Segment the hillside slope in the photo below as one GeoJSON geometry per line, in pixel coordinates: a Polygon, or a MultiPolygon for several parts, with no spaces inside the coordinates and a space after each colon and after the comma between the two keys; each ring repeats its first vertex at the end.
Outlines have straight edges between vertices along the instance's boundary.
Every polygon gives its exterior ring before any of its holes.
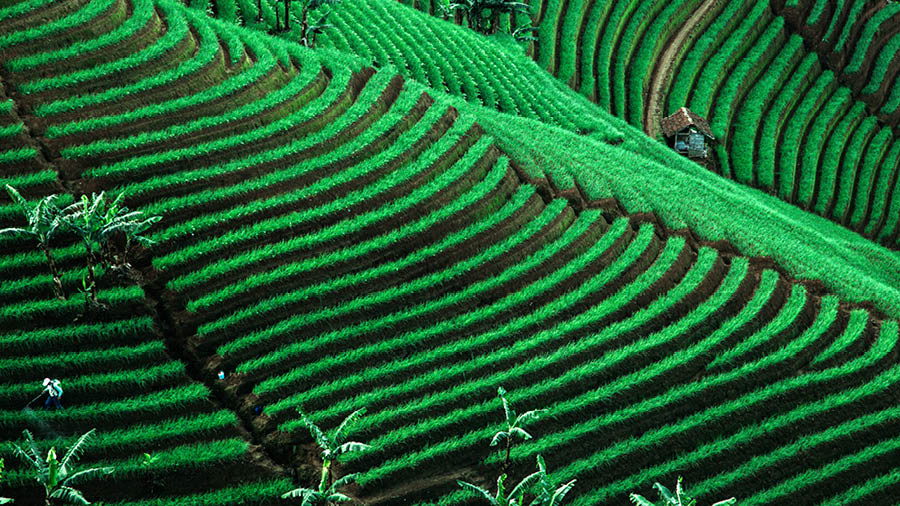
{"type": "MultiPolygon", "coordinates": [[[[659,216],[668,228],[688,228],[705,241],[727,241],[744,254],[770,256],[794,277],[817,281],[852,303],[869,301],[877,308],[893,316],[900,316],[900,268],[900,253],[884,248],[841,226],[789,204],[770,194],[722,179],[646,137],[637,129],[591,104],[585,105],[575,92],[558,85],[541,88],[545,97],[533,106],[558,102],[578,104],[578,108],[594,107],[590,115],[613,125],[617,133],[606,139],[561,124],[536,121],[533,113],[516,116],[484,106],[479,95],[458,94],[453,105],[472,114],[513,156],[531,178],[544,179],[560,194],[573,198],[576,205],[613,199],[628,213],[651,212],[659,216]]],[[[518,50],[391,1],[360,0],[337,5],[330,15],[337,28],[323,36],[321,44],[351,51],[360,58],[360,63],[391,67],[410,79],[416,79],[415,67],[427,67],[440,74],[433,82],[450,82],[457,76],[471,76],[487,88],[489,77],[496,80],[494,94],[513,94],[520,81],[541,81],[530,74],[524,79],[518,78],[524,72],[543,73],[518,50]],[[392,29],[379,31],[374,37],[369,37],[367,12],[380,12],[393,21],[392,29]],[[480,54],[490,55],[488,62],[504,61],[519,71],[488,71],[480,61],[480,54]],[[415,40],[434,48],[454,48],[446,57],[440,51],[422,51],[415,40]]],[[[256,4],[241,2],[243,19],[255,19],[256,4]]],[[[258,28],[274,24],[274,13],[264,14],[264,24],[249,24],[258,28]]],[[[281,36],[288,39],[297,36],[292,32],[281,36]]]]}
{"type": "MultiPolygon", "coordinates": [[[[137,284],[102,275],[107,312],[82,314],[75,289],[84,259],[72,238],[57,249],[70,298],[55,302],[40,255],[21,239],[2,240],[2,439],[15,439],[24,427],[37,431],[44,445],[63,444],[75,433],[97,425],[102,436],[84,461],[117,463],[120,485],[85,484],[97,499],[120,505],[278,504],[296,467],[298,485],[311,483],[310,438],[294,411],[300,405],[328,429],[356,407],[370,408],[354,437],[376,447],[344,462],[338,473],[362,471],[356,495],[371,504],[466,503],[454,484],[457,477],[485,483],[496,473],[497,457],[486,445],[503,411],[495,391],[503,384],[519,409],[548,408],[549,414],[528,427],[537,437],[513,453],[513,473],[531,470],[537,453],[545,456],[556,481],[578,478],[573,504],[621,504],[629,491],[685,474],[702,500],[737,494],[748,504],[830,504],[883,499],[896,491],[897,422],[898,323],[793,277],[769,259],[741,256],[731,244],[698,242],[699,231],[667,229],[656,215],[628,211],[646,201],[691,225],[702,216],[635,176],[621,177],[622,166],[674,171],[665,184],[696,188],[706,181],[723,203],[745,201],[748,215],[761,208],[740,186],[691,177],[689,170],[635,154],[647,140],[630,136],[618,147],[524,118],[481,113],[394,72],[333,51],[314,51],[218,20],[169,0],[28,0],[0,10],[0,71],[4,108],[0,181],[27,187],[30,198],[61,190],[68,198],[93,190],[125,191],[128,206],[165,217],[151,232],[157,243],[139,258],[137,284]],[[21,410],[46,370],[61,375],[67,387],[65,411],[21,410]],[[612,200],[584,198],[573,182],[603,175],[612,200]],[[524,145],[547,151],[550,179],[528,171],[540,169],[524,145]],[[140,466],[143,451],[163,457],[157,468],[140,466]],[[571,192],[551,181],[570,169],[571,192]],[[584,157],[582,166],[563,163],[566,151],[584,157]],[[586,142],[579,152],[562,142],[586,142]]],[[[34,487],[5,447],[12,496],[32,505],[34,487]]],[[[796,225],[790,215],[758,221],[756,236],[796,225]]],[[[856,270],[890,279],[889,270],[858,253],[856,270]]],[[[749,224],[701,233],[748,233],[749,224]]],[[[891,308],[885,287],[870,299],[891,308]]],[[[14,209],[6,204],[3,224],[16,223],[14,209]]]]}

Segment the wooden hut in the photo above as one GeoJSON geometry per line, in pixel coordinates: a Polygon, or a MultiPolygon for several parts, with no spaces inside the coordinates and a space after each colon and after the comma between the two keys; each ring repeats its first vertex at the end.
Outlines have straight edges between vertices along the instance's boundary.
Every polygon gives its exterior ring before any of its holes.
{"type": "Polygon", "coordinates": [[[673,114],[661,120],[661,127],[668,144],[677,152],[686,155],[690,158],[707,158],[708,152],[708,142],[715,139],[706,120],[695,114],[685,107],[681,107],[673,114]]]}

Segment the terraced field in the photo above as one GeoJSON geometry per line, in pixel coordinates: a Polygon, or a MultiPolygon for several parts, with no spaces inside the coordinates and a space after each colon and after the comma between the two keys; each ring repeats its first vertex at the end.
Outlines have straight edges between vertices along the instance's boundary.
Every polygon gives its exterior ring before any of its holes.
{"type": "MultiPolygon", "coordinates": [[[[110,481],[94,478],[80,486],[92,500],[119,506],[289,504],[280,494],[318,479],[317,452],[295,408],[302,407],[321,427],[334,428],[353,409],[369,408],[352,437],[374,447],[341,460],[336,474],[362,473],[349,493],[368,505],[476,504],[455,485],[458,478],[489,485],[502,460],[486,445],[501,422],[500,385],[519,409],[548,408],[548,414],[527,427],[537,437],[513,449],[510,474],[523,476],[543,454],[555,483],[578,479],[571,505],[624,505],[628,493],[683,475],[701,501],[737,495],[743,504],[890,504],[898,489],[898,265],[896,253],[833,223],[749,187],[767,184],[787,201],[890,238],[896,155],[893,134],[789,33],[786,22],[765,4],[715,4],[704,19],[723,40],[687,49],[674,77],[694,108],[710,107],[713,128],[731,130],[752,97],[783,102],[790,115],[761,116],[733,128],[756,136],[749,169],[723,156],[723,178],[686,162],[603,109],[641,122],[645,82],[614,79],[664,48],[640,46],[677,27],[639,20],[690,16],[688,3],[547,4],[537,14],[563,35],[622,22],[594,54],[608,54],[611,69],[585,85],[580,60],[538,41],[534,63],[489,40],[477,54],[480,37],[394,2],[342,2],[319,50],[259,31],[275,13],[268,3],[258,25],[256,2],[179,3],[173,0],[25,0],[0,8],[0,181],[15,186],[31,199],[58,192],[65,203],[91,191],[125,192],[127,206],[164,218],[148,233],[156,243],[139,253],[132,279],[98,272],[106,311],[84,311],[78,291],[87,260],[75,237],[61,236],[55,250],[68,300],[55,300],[42,254],[24,239],[0,237],[0,439],[15,440],[29,428],[44,446],[62,447],[91,427],[100,432],[81,460],[116,467],[110,481]],[[23,408],[48,374],[64,380],[64,411],[23,408]],[[696,55],[717,46],[727,55],[762,50],[767,60],[696,55]],[[742,79],[691,80],[693,65],[742,79]],[[843,168],[853,159],[860,181],[847,188],[843,168]],[[604,107],[579,96],[539,68],[553,72],[604,107]],[[765,128],[785,138],[765,149],[765,128]],[[815,150],[798,138],[829,139],[815,150]],[[143,453],[158,457],[148,468],[143,453]]],[[[36,484],[5,444],[0,450],[7,467],[0,490],[19,504],[42,504],[36,484]]],[[[1,200],[0,226],[20,225],[17,206],[1,200]]],[[[736,154],[738,142],[717,149],[736,154]]]]}
{"type": "Polygon", "coordinates": [[[896,123],[900,115],[900,86],[895,85],[900,64],[900,40],[897,4],[871,1],[782,1],[757,3],[719,0],[576,2],[550,0],[532,3],[532,22],[541,24],[533,54],[538,65],[609,112],[656,135],[659,119],[685,105],[708,120],[716,137],[717,172],[829,219],[893,249],[900,247],[900,233],[895,218],[899,213],[896,123]]]}

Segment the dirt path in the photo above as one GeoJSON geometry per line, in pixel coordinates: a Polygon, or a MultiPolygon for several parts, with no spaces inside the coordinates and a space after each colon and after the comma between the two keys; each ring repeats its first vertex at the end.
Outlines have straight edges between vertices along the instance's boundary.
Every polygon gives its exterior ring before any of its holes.
{"type": "Polygon", "coordinates": [[[692,32],[694,27],[718,0],[704,0],[702,4],[684,24],[676,35],[670,41],[668,45],[654,66],[650,89],[648,90],[647,103],[644,112],[643,122],[645,133],[654,138],[658,135],[660,127],[660,120],[664,111],[663,104],[665,97],[663,88],[674,64],[676,56],[685,43],[691,42],[693,36],[692,32]]]}

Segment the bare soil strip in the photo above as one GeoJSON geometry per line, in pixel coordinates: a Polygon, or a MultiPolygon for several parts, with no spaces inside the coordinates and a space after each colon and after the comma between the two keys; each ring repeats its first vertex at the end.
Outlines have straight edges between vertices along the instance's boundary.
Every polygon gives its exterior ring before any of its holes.
{"type": "Polygon", "coordinates": [[[660,122],[665,94],[663,89],[675,63],[676,57],[685,43],[691,42],[695,34],[693,29],[716,2],[715,0],[705,0],[684,24],[677,34],[672,38],[665,50],[655,64],[650,88],[646,99],[647,105],[644,109],[643,123],[645,132],[651,137],[656,138],[660,130],[660,122]]]}

